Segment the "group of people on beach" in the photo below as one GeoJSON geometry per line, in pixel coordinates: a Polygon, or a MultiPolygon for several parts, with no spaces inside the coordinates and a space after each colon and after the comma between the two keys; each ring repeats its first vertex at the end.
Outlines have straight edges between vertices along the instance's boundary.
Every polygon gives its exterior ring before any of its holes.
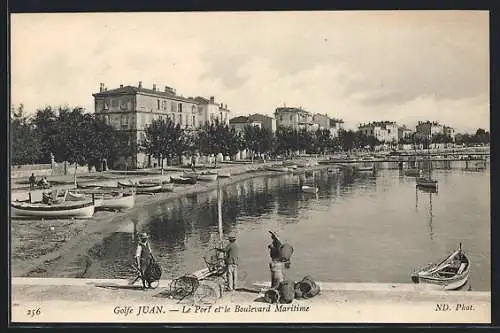
{"type": "MultiPolygon", "coordinates": [[[[282,243],[274,232],[270,231],[271,239],[271,243],[268,247],[270,255],[271,261],[269,265],[271,273],[271,288],[276,288],[285,278],[285,269],[290,268],[291,264],[290,260],[293,253],[293,247],[286,243],[282,243]]],[[[224,263],[227,276],[227,285],[228,291],[236,291],[238,284],[238,272],[240,260],[239,249],[234,236],[228,236],[229,243],[224,247],[215,249],[224,254],[224,263]]],[[[135,255],[135,263],[142,279],[144,288],[150,288],[150,283],[146,277],[152,264],[156,263],[148,241],[149,237],[145,232],[138,234],[138,242],[135,255]]]]}

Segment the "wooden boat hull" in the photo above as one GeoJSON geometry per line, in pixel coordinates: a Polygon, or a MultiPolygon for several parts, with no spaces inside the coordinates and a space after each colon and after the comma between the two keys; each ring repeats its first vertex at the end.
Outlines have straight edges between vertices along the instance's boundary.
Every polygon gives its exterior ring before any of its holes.
{"type": "Polygon", "coordinates": [[[411,278],[414,283],[433,284],[441,287],[445,290],[454,290],[459,289],[467,283],[469,277],[471,262],[467,255],[459,249],[438,264],[432,264],[412,274],[411,278]]]}
{"type": "Polygon", "coordinates": [[[197,180],[194,178],[176,177],[171,177],[171,182],[175,184],[189,184],[193,185],[196,184],[197,180]]]}
{"type": "Polygon", "coordinates": [[[313,187],[304,185],[304,186],[301,187],[302,191],[306,193],[310,193],[314,194],[318,192],[318,188],[317,187],[313,187]]]}
{"type": "Polygon", "coordinates": [[[17,203],[15,202],[11,203],[11,212],[12,216],[22,216],[45,217],[68,217],[89,218],[93,216],[95,208],[94,204],[90,201],[85,202],[76,202],[69,204],[69,203],[48,205],[44,204],[17,203]]]}
{"type": "Polygon", "coordinates": [[[289,168],[287,167],[267,167],[266,169],[267,171],[276,172],[288,172],[289,170],[289,168]]]}
{"type": "Polygon", "coordinates": [[[422,172],[422,170],[410,169],[407,170],[403,173],[407,176],[413,177],[417,177],[421,176],[422,172]]]}
{"type": "Polygon", "coordinates": [[[217,180],[218,175],[216,174],[201,174],[196,178],[200,181],[213,181],[217,180]]]}
{"type": "Polygon", "coordinates": [[[357,166],[356,171],[361,172],[373,172],[374,168],[372,167],[358,167],[357,166]]]}
{"type": "Polygon", "coordinates": [[[85,194],[70,192],[68,192],[66,196],[66,201],[85,201],[92,200],[92,195],[93,195],[94,204],[96,208],[101,207],[103,203],[103,196],[102,194],[90,194],[90,196],[85,194]]]}
{"type": "Polygon", "coordinates": [[[143,185],[136,187],[136,192],[139,193],[153,193],[160,192],[162,189],[162,185],[156,185],[142,186],[143,185]]]}
{"type": "Polygon", "coordinates": [[[433,188],[437,188],[438,184],[438,181],[436,180],[421,178],[417,178],[416,183],[416,185],[420,187],[433,188]]]}
{"type": "Polygon", "coordinates": [[[231,176],[232,175],[228,172],[220,172],[217,174],[218,178],[230,178],[231,176]]]}
{"type": "Polygon", "coordinates": [[[133,208],[135,204],[135,195],[131,194],[133,195],[126,195],[115,197],[104,197],[102,203],[103,204],[99,207],[102,209],[116,209],[120,210],[129,209],[133,208]]]}
{"type": "Polygon", "coordinates": [[[184,172],[182,176],[184,178],[191,178],[198,179],[199,175],[199,173],[195,172],[184,172]]]}

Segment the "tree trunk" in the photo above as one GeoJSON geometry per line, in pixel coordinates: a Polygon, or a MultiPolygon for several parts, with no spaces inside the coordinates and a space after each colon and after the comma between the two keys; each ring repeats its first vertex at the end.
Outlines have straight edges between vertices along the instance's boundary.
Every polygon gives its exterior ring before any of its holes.
{"type": "Polygon", "coordinates": [[[76,175],[78,163],[76,161],[75,163],[74,178],[74,187],[76,190],[77,186],[77,179],[76,175]]]}

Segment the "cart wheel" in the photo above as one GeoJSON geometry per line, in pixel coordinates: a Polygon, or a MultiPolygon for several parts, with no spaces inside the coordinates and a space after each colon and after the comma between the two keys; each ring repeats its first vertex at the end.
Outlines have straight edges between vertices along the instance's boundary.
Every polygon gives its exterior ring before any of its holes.
{"type": "Polygon", "coordinates": [[[150,282],[150,286],[149,289],[156,289],[159,285],[160,281],[158,280],[150,282]]]}
{"type": "Polygon", "coordinates": [[[173,280],[170,285],[170,289],[171,295],[175,298],[181,298],[181,299],[193,294],[197,287],[199,283],[196,278],[188,277],[185,276],[180,278],[173,280]]]}
{"type": "Polygon", "coordinates": [[[193,300],[195,305],[205,306],[215,304],[218,298],[216,291],[211,287],[211,286],[202,284],[198,286],[193,295],[193,300]]]}

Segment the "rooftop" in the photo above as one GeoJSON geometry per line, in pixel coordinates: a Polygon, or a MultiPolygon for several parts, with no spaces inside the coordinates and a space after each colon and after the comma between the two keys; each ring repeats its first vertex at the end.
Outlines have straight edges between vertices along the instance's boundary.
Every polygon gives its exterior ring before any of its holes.
{"type": "Polygon", "coordinates": [[[142,93],[154,95],[162,97],[184,101],[194,103],[199,103],[196,99],[176,95],[174,90],[165,91],[149,89],[142,87],[138,87],[127,85],[127,86],[116,88],[117,89],[106,90],[93,94],[94,97],[103,97],[117,95],[122,95],[142,93]]]}
{"type": "Polygon", "coordinates": [[[303,107],[277,107],[275,113],[286,112],[291,112],[298,113],[296,112],[309,114],[311,113],[305,110],[301,108],[303,107]]]}

